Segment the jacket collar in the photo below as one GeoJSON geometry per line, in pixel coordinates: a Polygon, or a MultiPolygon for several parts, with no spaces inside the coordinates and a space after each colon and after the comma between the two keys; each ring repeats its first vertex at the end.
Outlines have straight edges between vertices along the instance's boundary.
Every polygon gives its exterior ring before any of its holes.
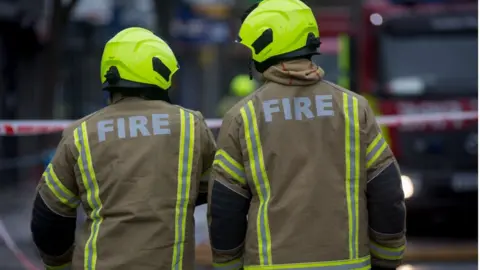
{"type": "Polygon", "coordinates": [[[130,97],[122,96],[121,94],[115,93],[112,97],[110,101],[110,104],[114,104],[122,102],[128,102],[144,100],[142,98],[138,97],[130,97]]]}
{"type": "Polygon", "coordinates": [[[297,59],[295,60],[287,61],[270,67],[263,73],[263,77],[267,80],[275,82],[280,84],[287,85],[311,85],[316,83],[322,79],[324,75],[324,71],[319,67],[309,60],[305,59],[297,59]]]}

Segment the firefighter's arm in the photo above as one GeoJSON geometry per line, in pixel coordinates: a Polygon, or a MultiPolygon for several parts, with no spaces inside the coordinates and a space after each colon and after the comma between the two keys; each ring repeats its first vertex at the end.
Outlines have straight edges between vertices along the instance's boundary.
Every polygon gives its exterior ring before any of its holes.
{"type": "Polygon", "coordinates": [[[197,113],[201,116],[200,126],[201,130],[202,150],[202,175],[200,181],[199,190],[199,194],[196,201],[196,206],[208,203],[207,202],[208,183],[216,151],[217,147],[213,134],[200,113],[197,113]]]}
{"type": "Polygon", "coordinates": [[[68,265],[71,263],[74,245],[76,222],[76,210],[80,202],[74,172],[74,166],[75,162],[73,154],[68,146],[68,142],[69,138],[64,136],[57,148],[55,155],[46,169],[38,185],[32,213],[31,226],[32,237],[35,244],[47,269],[55,269],[60,266],[68,265]]]}
{"type": "Polygon", "coordinates": [[[365,113],[365,123],[363,131],[366,137],[366,158],[367,184],[367,200],[369,227],[370,243],[370,250],[372,257],[372,266],[393,269],[399,266],[402,261],[406,243],[405,233],[406,231],[406,212],[400,172],[397,162],[390,148],[385,140],[377,123],[373,112],[369,106],[366,106],[365,113]]]}
{"type": "Polygon", "coordinates": [[[212,250],[213,262],[216,269],[241,269],[243,266],[243,259],[244,243],[247,226],[247,217],[251,196],[246,179],[242,160],[242,153],[239,144],[239,123],[233,118],[227,119],[223,122],[218,139],[218,148],[215,159],[209,186],[208,213],[210,238],[212,250]]]}

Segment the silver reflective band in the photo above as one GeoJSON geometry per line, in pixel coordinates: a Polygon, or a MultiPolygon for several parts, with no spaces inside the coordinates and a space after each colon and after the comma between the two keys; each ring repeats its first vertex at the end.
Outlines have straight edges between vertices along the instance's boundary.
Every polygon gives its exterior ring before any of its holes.
{"type": "Polygon", "coordinates": [[[245,173],[243,169],[239,168],[239,164],[235,164],[230,161],[231,157],[226,157],[227,154],[222,151],[223,152],[218,151],[215,158],[214,164],[217,164],[224,170],[232,177],[239,182],[243,184],[247,183],[246,182],[245,173]]]}
{"type": "Polygon", "coordinates": [[[80,203],[80,202],[79,198],[74,195],[61,183],[53,170],[51,163],[47,168],[44,175],[48,187],[50,187],[54,190],[51,191],[56,195],[60,195],[56,197],[63,203],[72,208],[76,208],[80,203]],[[58,186],[62,184],[62,187],[58,186]]]}
{"type": "Polygon", "coordinates": [[[247,270],[287,270],[298,270],[309,269],[316,270],[314,269],[323,270],[344,270],[361,269],[363,270],[370,269],[370,256],[369,256],[358,259],[349,260],[331,261],[321,262],[307,263],[285,264],[272,265],[264,266],[245,266],[244,269],[247,270]]]}
{"type": "Polygon", "coordinates": [[[214,264],[214,269],[217,270],[237,270],[242,268],[243,266],[243,260],[238,259],[231,262],[223,264],[214,264]]]}
{"type": "Polygon", "coordinates": [[[372,150],[367,155],[367,162],[373,159],[375,156],[386,142],[385,141],[383,137],[376,143],[376,144],[372,150]]]}
{"type": "Polygon", "coordinates": [[[397,260],[402,259],[405,250],[405,246],[394,248],[381,247],[380,245],[371,242],[370,247],[371,253],[380,258],[392,260],[397,260]]]}
{"type": "Polygon", "coordinates": [[[251,168],[252,172],[252,176],[258,180],[258,187],[260,191],[260,195],[262,199],[260,205],[259,213],[260,225],[261,243],[258,245],[261,246],[260,257],[260,263],[263,265],[268,265],[269,259],[269,242],[267,236],[267,230],[269,230],[268,219],[266,216],[268,209],[267,203],[269,198],[269,193],[267,189],[267,183],[268,179],[265,179],[262,173],[262,165],[260,161],[260,151],[262,151],[260,144],[257,137],[255,133],[254,126],[257,119],[253,117],[254,111],[253,104],[249,103],[243,107],[246,114],[248,126],[249,127],[248,132],[246,135],[246,139],[251,141],[252,147],[252,151],[251,155],[253,156],[254,166],[251,168]]]}

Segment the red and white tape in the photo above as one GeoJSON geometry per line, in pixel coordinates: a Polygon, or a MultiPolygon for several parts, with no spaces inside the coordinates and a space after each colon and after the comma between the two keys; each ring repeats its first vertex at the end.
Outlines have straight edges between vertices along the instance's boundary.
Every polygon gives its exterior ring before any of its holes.
{"type": "MultiPolygon", "coordinates": [[[[446,122],[472,121],[478,119],[478,111],[464,111],[462,112],[447,112],[423,114],[393,115],[381,116],[377,117],[377,120],[380,125],[384,125],[392,127],[406,126],[413,125],[433,123],[446,122]]],[[[0,123],[0,136],[15,136],[36,135],[62,131],[65,128],[73,122],[73,120],[2,120],[0,123]]],[[[211,128],[218,128],[221,126],[222,120],[220,119],[206,119],[207,125],[211,128]]]]}

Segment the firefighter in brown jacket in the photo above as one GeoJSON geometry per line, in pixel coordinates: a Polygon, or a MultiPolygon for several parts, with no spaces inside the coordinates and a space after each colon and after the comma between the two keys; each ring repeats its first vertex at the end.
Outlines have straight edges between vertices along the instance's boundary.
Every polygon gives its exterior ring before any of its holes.
{"type": "Polygon", "coordinates": [[[172,51],[164,41],[149,31],[141,28],[129,28],[120,32],[107,43],[102,58],[101,71],[104,90],[110,92],[110,105],[74,123],[65,130],[55,155],[40,181],[34,206],[31,227],[34,240],[48,269],[123,270],[194,269],[194,227],[193,212],[196,204],[206,203],[207,182],[200,181],[202,175],[208,171],[214,159],[216,147],[213,137],[201,114],[170,104],[167,91],[170,87],[172,77],[178,69],[177,61],[172,51]],[[76,211],[79,206],[83,207],[88,218],[75,240],[75,229],[76,211]]]}
{"type": "Polygon", "coordinates": [[[373,112],[363,97],[322,79],[324,71],[312,63],[309,58],[317,52],[320,44],[317,24],[310,8],[299,0],[264,0],[250,8],[242,19],[238,41],[251,49],[256,69],[263,74],[267,82],[251,95],[234,106],[225,116],[217,141],[218,146],[209,187],[209,225],[214,265],[218,269],[392,269],[400,265],[405,247],[405,214],[404,198],[398,165],[377,124],[373,112]]]}

